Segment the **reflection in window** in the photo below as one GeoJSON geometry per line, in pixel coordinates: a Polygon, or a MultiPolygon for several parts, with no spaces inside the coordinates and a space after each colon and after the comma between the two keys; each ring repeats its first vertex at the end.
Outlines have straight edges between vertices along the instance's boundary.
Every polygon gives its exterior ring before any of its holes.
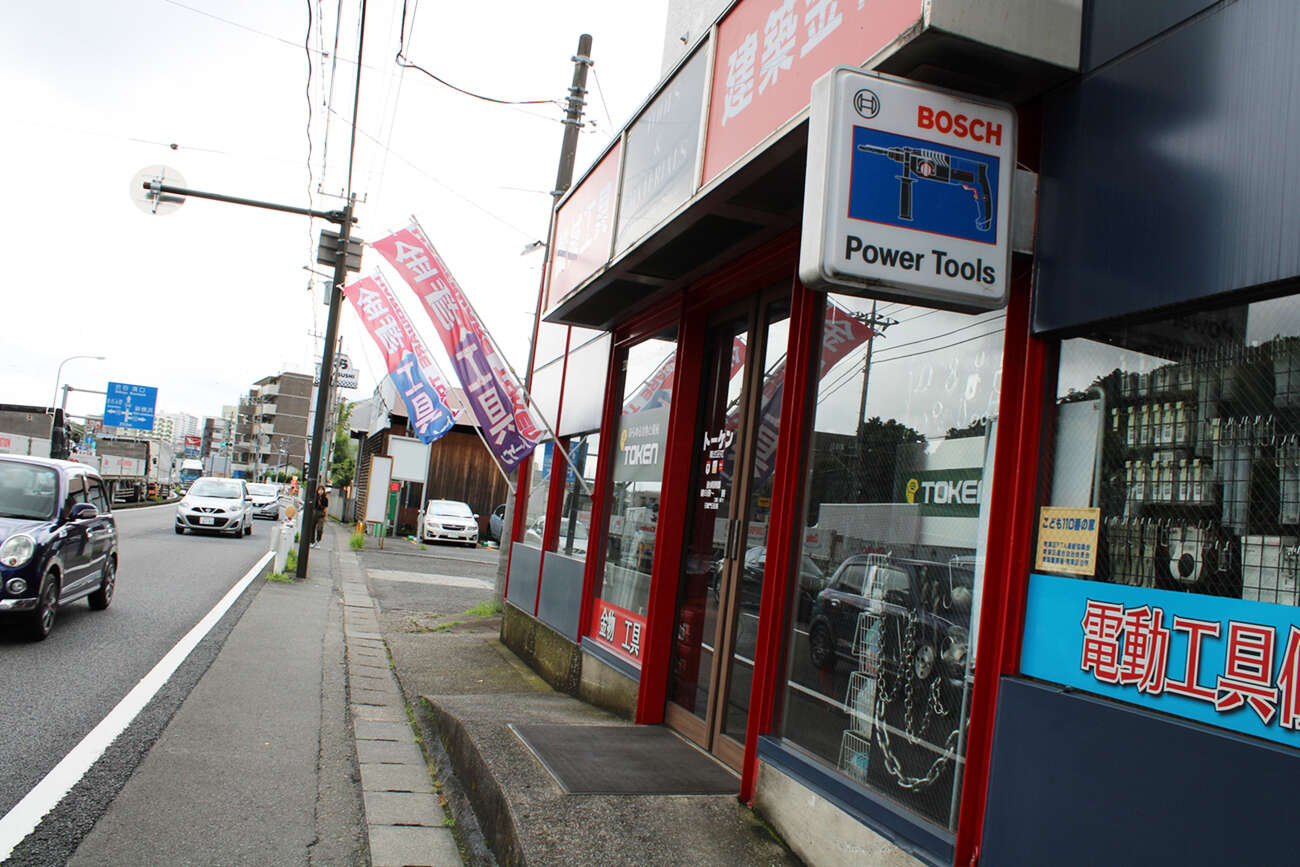
{"type": "Polygon", "coordinates": [[[1290,605],[1300,604],[1300,351],[1300,301],[1292,297],[1117,328],[1062,343],[1056,411],[1056,440],[1052,455],[1049,506],[1099,509],[1100,533],[1093,562],[1052,555],[1040,556],[1037,571],[1139,586],[1290,605]]]}
{"type": "Polygon", "coordinates": [[[621,364],[623,407],[616,429],[611,479],[610,512],[605,551],[605,562],[597,596],[610,604],[637,615],[646,615],[657,524],[664,454],[672,396],[676,349],[675,336],[647,340],[627,349],[621,364]]]}
{"type": "Polygon", "coordinates": [[[589,548],[589,538],[591,523],[591,499],[579,480],[578,471],[589,489],[594,487],[599,445],[599,434],[594,432],[570,438],[568,444],[571,466],[564,467],[565,481],[563,506],[560,513],[561,519],[557,548],[559,553],[584,561],[589,548]]]}
{"type": "Polygon", "coordinates": [[[841,772],[853,782],[890,797],[909,810],[945,828],[955,829],[972,669],[970,649],[978,618],[977,603],[998,403],[1005,315],[1000,311],[973,316],[831,294],[827,299],[817,374],[814,428],[806,469],[806,508],[801,555],[828,576],[793,610],[781,737],[841,772]]]}
{"type": "Polygon", "coordinates": [[[523,542],[531,547],[542,548],[544,524],[552,469],[554,461],[554,440],[547,440],[539,444],[532,455],[523,542]]]}

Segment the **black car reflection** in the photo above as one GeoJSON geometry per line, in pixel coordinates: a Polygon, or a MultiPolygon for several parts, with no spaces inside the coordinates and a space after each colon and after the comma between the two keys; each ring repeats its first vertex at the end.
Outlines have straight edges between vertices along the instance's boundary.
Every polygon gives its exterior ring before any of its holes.
{"type": "MultiPolygon", "coordinates": [[[[740,579],[739,603],[741,610],[757,614],[760,607],[767,552],[766,546],[756,546],[748,549],[744,557],[740,579]]],[[[798,622],[807,623],[811,614],[816,596],[827,584],[825,574],[806,554],[800,557],[795,615],[798,622]]],[[[719,589],[724,560],[715,560],[710,571],[710,586],[715,592],[719,589]]]]}
{"type": "Polygon", "coordinates": [[[838,658],[869,672],[878,668],[887,676],[896,676],[908,671],[922,682],[939,673],[951,686],[959,686],[965,675],[974,574],[969,558],[957,558],[947,563],[872,555],[855,555],[842,562],[813,604],[809,633],[809,652],[812,663],[821,668],[832,668],[838,658]]]}

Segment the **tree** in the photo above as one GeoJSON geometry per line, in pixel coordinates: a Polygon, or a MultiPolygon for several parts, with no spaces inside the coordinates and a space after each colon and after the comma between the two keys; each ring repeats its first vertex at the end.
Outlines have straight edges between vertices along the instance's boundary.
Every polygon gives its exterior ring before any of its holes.
{"type": "Polygon", "coordinates": [[[350,484],[353,478],[356,464],[355,447],[350,437],[349,421],[354,404],[346,401],[341,401],[336,418],[333,441],[333,453],[329,471],[330,484],[335,487],[345,487],[350,484]]]}

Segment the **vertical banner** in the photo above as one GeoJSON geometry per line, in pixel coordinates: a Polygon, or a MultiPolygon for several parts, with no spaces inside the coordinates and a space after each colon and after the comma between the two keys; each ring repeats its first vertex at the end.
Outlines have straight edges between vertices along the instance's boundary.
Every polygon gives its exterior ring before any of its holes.
{"type": "MultiPolygon", "coordinates": [[[[414,354],[426,380],[435,390],[441,402],[450,407],[450,387],[390,287],[381,275],[377,272],[370,276],[359,280],[342,290],[352,303],[373,337],[379,342],[389,373],[393,371],[400,358],[400,351],[394,348],[399,334],[404,336],[407,345],[414,354]]],[[[463,412],[452,408],[453,418],[458,420],[463,412]]]]}
{"type": "Polygon", "coordinates": [[[379,276],[365,277],[343,288],[344,294],[353,305],[383,355],[391,379],[406,406],[411,428],[423,443],[430,443],[442,437],[455,423],[454,415],[437,388],[427,379],[421,368],[420,354],[429,356],[412,325],[389,288],[379,276]]]}
{"type": "Polygon", "coordinates": [[[523,391],[500,356],[461,288],[419,227],[413,224],[372,243],[372,247],[382,254],[401,274],[420,300],[436,329],[450,358],[487,443],[505,472],[511,472],[534,448],[543,435],[529,412],[523,391]]]}

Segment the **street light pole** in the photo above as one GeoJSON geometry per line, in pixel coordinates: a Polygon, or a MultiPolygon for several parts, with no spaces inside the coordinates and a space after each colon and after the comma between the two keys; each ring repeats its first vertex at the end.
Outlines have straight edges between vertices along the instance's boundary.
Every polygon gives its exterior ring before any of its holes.
{"type": "MultiPolygon", "coordinates": [[[[79,359],[105,360],[105,356],[76,355],[65,358],[61,361],[56,372],[56,381],[50,407],[50,413],[51,419],[48,438],[50,442],[51,457],[53,457],[53,435],[58,413],[55,408],[55,403],[58,399],[58,395],[62,368],[68,361],[79,359]]],[[[66,391],[64,398],[66,403],[66,391]]]]}

